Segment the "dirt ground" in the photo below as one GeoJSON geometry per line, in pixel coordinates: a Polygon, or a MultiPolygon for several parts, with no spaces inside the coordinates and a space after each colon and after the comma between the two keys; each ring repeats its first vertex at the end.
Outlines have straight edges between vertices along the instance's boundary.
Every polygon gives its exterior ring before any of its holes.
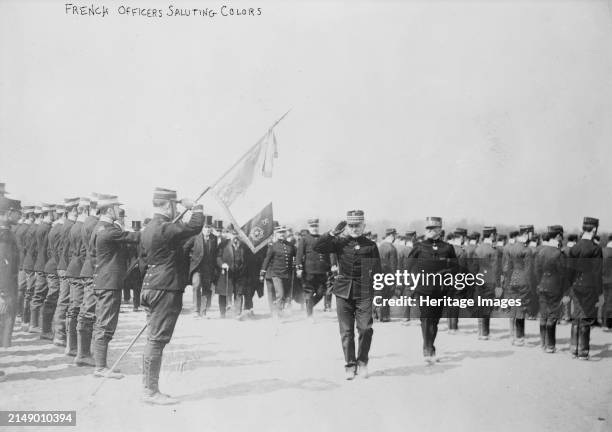
{"type": "MultiPolygon", "coordinates": [[[[488,341],[477,341],[475,321],[461,319],[459,334],[449,335],[443,321],[436,344],[441,363],[429,367],[422,362],[420,326],[414,321],[408,325],[398,318],[389,323],[375,323],[370,363],[370,379],[343,380],[343,359],[335,313],[316,310],[317,322],[306,320],[297,306],[289,317],[279,321],[268,318],[265,299],[255,300],[256,319],[242,322],[232,319],[219,320],[217,310],[213,310],[210,319],[193,319],[189,291],[185,296],[185,312],[179,319],[172,343],[166,348],[160,382],[161,390],[181,399],[179,405],[155,408],[141,403],[141,357],[145,338],[141,338],[119,366],[126,378],[106,382],[94,399],[89,396],[100,381],[92,376],[92,369],[72,366],[61,350],[29,333],[14,332],[14,346],[0,353],[0,366],[9,376],[0,386],[0,410],[77,410],[77,431],[232,431],[245,430],[288,431],[400,430],[445,431],[612,431],[612,335],[597,328],[592,330],[591,362],[572,360],[568,353],[569,326],[558,326],[558,353],[545,355],[539,348],[538,321],[527,321],[527,346],[511,347],[506,319],[492,320],[492,338],[488,341]]],[[[113,362],[146,320],[144,312],[135,313],[125,304],[120,315],[118,332],[112,343],[108,362],[113,362]]],[[[14,427],[2,429],[21,431],[35,428],[14,427]]],[[[67,428],[44,427],[46,431],[67,428]]]]}

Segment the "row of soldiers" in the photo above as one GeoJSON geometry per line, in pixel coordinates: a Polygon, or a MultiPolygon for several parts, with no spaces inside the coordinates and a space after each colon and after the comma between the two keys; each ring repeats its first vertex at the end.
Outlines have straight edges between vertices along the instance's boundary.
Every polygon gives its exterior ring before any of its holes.
{"type": "MultiPolygon", "coordinates": [[[[5,262],[15,266],[15,293],[3,288],[2,297],[11,296],[11,301],[3,302],[0,315],[13,321],[20,313],[24,329],[65,348],[77,366],[94,366],[94,376],[119,378],[123,375],[108,369],[106,362],[108,346],[116,328],[122,289],[132,284],[136,296],[141,287],[143,304],[148,311],[149,337],[143,360],[146,401],[159,404],[172,400],[159,392],[157,384],[163,348],[169,341],[182,306],[182,292],[189,283],[193,288],[196,317],[206,315],[213,289],[218,294],[221,314],[232,308],[241,319],[251,317],[254,292],[263,297],[263,281],[273,313],[278,315],[299,294],[310,317],[313,307],[332,290],[336,296],[337,312],[349,380],[360,372],[367,377],[367,357],[371,341],[373,316],[388,322],[390,309],[372,310],[372,274],[405,268],[408,272],[464,272],[485,274],[486,285],[470,290],[422,287],[410,295],[441,295],[449,290],[451,296],[504,297],[524,300],[520,306],[511,309],[511,328],[516,345],[524,342],[524,321],[535,285],[539,298],[543,348],[554,352],[554,329],[565,294],[571,294],[572,328],[572,352],[579,358],[588,358],[589,332],[594,320],[593,309],[602,287],[601,267],[602,249],[595,244],[599,220],[585,217],[581,239],[565,253],[560,249],[564,231],[560,226],[549,227],[538,250],[532,250],[533,226],[521,226],[507,244],[500,243],[495,227],[485,227],[481,239],[459,228],[444,241],[441,218],[427,218],[424,238],[416,242],[416,232],[399,239],[391,228],[378,246],[365,232],[363,211],[350,211],[344,221],[327,234],[320,235],[318,219],[310,219],[308,231],[288,240],[286,227],[275,226],[275,241],[253,254],[230,225],[227,229],[186,199],[179,202],[193,212],[189,223],[177,223],[177,192],[157,187],[152,198],[156,213],[142,228],[136,221],[131,232],[124,227],[125,214],[116,196],[106,195],[66,199],[62,205],[20,206],[20,202],[3,197],[1,210],[7,245],[14,239],[14,257],[5,250],[5,262]],[[355,357],[354,324],[360,333],[360,353],[355,357]]],[[[426,361],[435,362],[434,342],[442,308],[420,308],[426,361]]],[[[480,338],[488,338],[491,307],[478,309],[480,338]]],[[[10,344],[11,325],[3,318],[2,336],[4,345],[10,344]]],[[[457,329],[459,310],[449,309],[451,331],[457,329]]],[[[383,293],[387,297],[394,295],[392,290],[383,293]]],[[[10,276],[14,270],[5,268],[10,276]]]]}
{"type": "MultiPolygon", "coordinates": [[[[612,242],[608,242],[606,247],[600,247],[597,232],[599,222],[597,218],[585,217],[581,235],[570,235],[564,244],[564,228],[559,225],[549,226],[546,232],[536,237],[533,225],[523,225],[508,235],[499,234],[494,226],[485,227],[481,233],[468,234],[466,229],[458,228],[444,238],[439,217],[431,219],[427,229],[439,230],[428,253],[433,259],[444,258],[455,261],[452,271],[473,274],[483,274],[485,284],[471,289],[446,288],[445,293],[452,298],[503,298],[520,300],[520,306],[514,306],[509,309],[512,344],[524,345],[525,318],[539,314],[541,343],[543,351],[554,353],[556,325],[559,320],[572,321],[571,334],[571,352],[578,359],[588,359],[591,326],[595,324],[599,313],[605,331],[612,331],[612,242]]],[[[384,240],[378,244],[383,272],[393,273],[397,270],[411,272],[420,267],[432,271],[439,269],[437,265],[418,264],[414,261],[420,254],[414,252],[415,244],[422,250],[428,239],[417,241],[413,231],[398,239],[396,229],[386,229],[384,240]]],[[[492,307],[479,307],[472,309],[472,316],[478,317],[478,339],[488,340],[492,307]]],[[[435,356],[434,342],[436,329],[430,328],[425,333],[424,353],[427,360],[433,361],[435,356]]],[[[449,334],[457,333],[460,307],[449,307],[445,310],[449,323],[449,334]]],[[[382,320],[388,319],[388,309],[381,308],[382,320]]],[[[434,288],[425,293],[440,295],[434,288]]],[[[437,321],[427,323],[438,328],[437,321]]],[[[386,292],[387,297],[393,292],[386,292]]]]}

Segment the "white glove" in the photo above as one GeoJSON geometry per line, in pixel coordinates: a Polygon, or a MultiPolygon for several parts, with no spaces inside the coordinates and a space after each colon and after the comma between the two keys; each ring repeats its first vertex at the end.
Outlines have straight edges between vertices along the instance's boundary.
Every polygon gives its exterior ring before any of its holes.
{"type": "Polygon", "coordinates": [[[227,263],[223,263],[221,267],[223,270],[227,270],[229,269],[229,265],[227,263]]]}

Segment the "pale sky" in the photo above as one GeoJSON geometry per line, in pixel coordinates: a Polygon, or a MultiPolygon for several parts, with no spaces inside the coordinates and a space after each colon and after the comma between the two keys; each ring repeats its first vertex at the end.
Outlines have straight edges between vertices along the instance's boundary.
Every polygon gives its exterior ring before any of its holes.
{"type": "MultiPolygon", "coordinates": [[[[606,1],[541,1],[319,2],[303,1],[227,3],[232,6],[262,7],[261,17],[128,17],[117,14],[118,2],[93,2],[110,8],[105,18],[67,15],[63,1],[0,1],[0,180],[14,196],[30,203],[98,192],[118,194],[135,220],[148,215],[153,186],[177,188],[180,195],[193,197],[213,182],[287,110],[293,109],[276,130],[280,149],[270,193],[277,220],[302,221],[315,215],[327,220],[341,219],[347,209],[364,208],[368,220],[385,220],[401,229],[413,220],[436,214],[448,220],[468,219],[488,223],[578,226],[584,215],[600,217],[603,229],[612,229],[612,6],[606,1]]],[[[167,10],[167,6],[220,8],[224,2],[171,2],[145,1],[130,4],[167,10]]]]}

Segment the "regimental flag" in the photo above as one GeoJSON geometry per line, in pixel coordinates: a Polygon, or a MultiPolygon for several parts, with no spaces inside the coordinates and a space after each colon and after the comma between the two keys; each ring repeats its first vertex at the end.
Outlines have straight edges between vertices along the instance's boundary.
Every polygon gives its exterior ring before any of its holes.
{"type": "Polygon", "coordinates": [[[278,148],[276,139],[273,129],[270,129],[231,169],[212,186],[211,191],[221,206],[241,238],[254,253],[266,245],[273,232],[273,213],[271,195],[271,179],[273,167],[273,160],[278,157],[278,148]]]}

